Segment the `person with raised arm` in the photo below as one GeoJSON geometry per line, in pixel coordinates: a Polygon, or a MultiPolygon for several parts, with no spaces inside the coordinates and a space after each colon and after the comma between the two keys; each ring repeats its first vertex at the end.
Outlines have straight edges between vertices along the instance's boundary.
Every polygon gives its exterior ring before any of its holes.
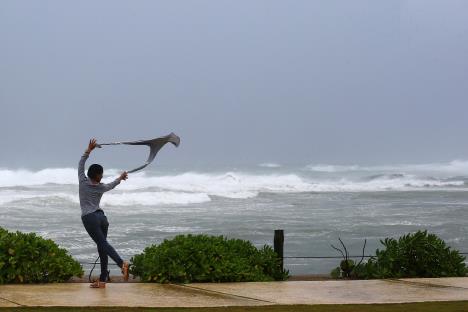
{"type": "Polygon", "coordinates": [[[125,281],[128,281],[129,271],[129,263],[123,260],[107,240],[107,236],[109,224],[106,216],[100,206],[100,202],[102,194],[113,189],[123,180],[127,179],[128,173],[124,171],[120,176],[113,181],[106,184],[101,182],[103,175],[103,167],[98,164],[92,164],[89,168],[85,176],[85,163],[91,153],[98,145],[95,139],[90,139],[88,147],[80,159],[78,167],[79,189],[79,196],[81,211],[81,219],[86,230],[97,246],[100,259],[101,273],[99,279],[93,282],[90,286],[92,288],[105,288],[108,276],[107,265],[108,267],[108,256],[120,267],[125,281]]]}

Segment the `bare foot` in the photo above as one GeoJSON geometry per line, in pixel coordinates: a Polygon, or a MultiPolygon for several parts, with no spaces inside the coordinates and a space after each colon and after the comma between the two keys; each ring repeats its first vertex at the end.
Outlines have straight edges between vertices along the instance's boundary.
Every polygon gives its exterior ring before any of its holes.
{"type": "Polygon", "coordinates": [[[97,280],[95,281],[91,284],[90,283],[90,288],[105,288],[106,286],[106,282],[102,282],[102,281],[97,280]]]}
{"type": "Polygon", "coordinates": [[[128,281],[129,277],[129,263],[126,261],[124,261],[122,267],[122,272],[124,281],[128,281]]]}

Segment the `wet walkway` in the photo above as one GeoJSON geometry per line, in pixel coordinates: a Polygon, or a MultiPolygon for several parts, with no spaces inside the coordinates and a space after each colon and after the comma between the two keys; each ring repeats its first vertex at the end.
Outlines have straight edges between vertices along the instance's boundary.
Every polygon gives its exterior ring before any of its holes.
{"type": "Polygon", "coordinates": [[[439,279],[409,279],[387,280],[349,281],[298,281],[259,283],[185,284],[187,285],[136,283],[109,283],[106,289],[90,289],[87,283],[72,283],[33,285],[0,285],[0,306],[4,307],[23,306],[120,306],[143,307],[204,307],[227,306],[245,306],[287,304],[348,304],[391,303],[437,301],[468,301],[468,278],[441,278],[439,279]]]}

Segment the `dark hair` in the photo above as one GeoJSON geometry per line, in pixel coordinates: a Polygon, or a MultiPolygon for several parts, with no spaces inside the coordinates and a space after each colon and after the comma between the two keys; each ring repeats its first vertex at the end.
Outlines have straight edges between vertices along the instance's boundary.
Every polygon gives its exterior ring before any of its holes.
{"type": "Polygon", "coordinates": [[[90,178],[94,180],[96,177],[98,175],[103,173],[103,168],[101,165],[97,164],[92,164],[88,169],[87,176],[90,178]]]}

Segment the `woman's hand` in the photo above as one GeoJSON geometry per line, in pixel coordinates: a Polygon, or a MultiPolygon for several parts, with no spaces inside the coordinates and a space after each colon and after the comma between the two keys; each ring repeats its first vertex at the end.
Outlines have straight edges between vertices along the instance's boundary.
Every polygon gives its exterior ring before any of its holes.
{"type": "Polygon", "coordinates": [[[97,142],[95,138],[94,138],[89,141],[88,147],[86,151],[87,153],[91,153],[91,151],[95,149],[97,145],[97,142]]]}
{"type": "Polygon", "coordinates": [[[120,182],[121,181],[123,180],[127,180],[128,176],[128,174],[125,170],[124,173],[123,171],[119,177],[120,182]]]}

